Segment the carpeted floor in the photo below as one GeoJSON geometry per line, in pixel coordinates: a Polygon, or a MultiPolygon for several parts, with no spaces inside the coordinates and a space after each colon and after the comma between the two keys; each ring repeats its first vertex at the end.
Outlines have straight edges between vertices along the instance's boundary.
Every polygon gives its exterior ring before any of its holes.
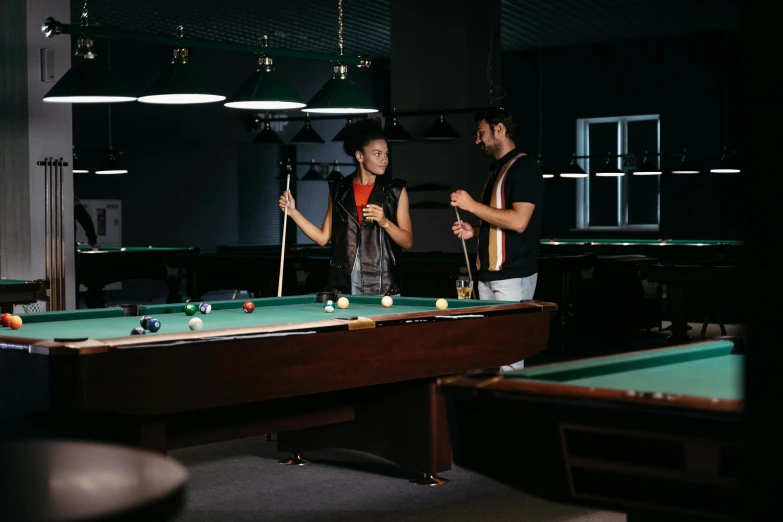
{"type": "Polygon", "coordinates": [[[441,475],[451,482],[437,487],[417,486],[408,481],[413,477],[381,459],[364,453],[341,450],[316,451],[305,454],[312,464],[298,467],[281,465],[277,461],[288,456],[277,452],[274,443],[259,437],[172,451],[170,455],[186,465],[190,473],[187,504],[176,522],[315,521],[322,522],[372,520],[376,522],[451,521],[480,521],[625,522],[625,515],[556,504],[525,494],[482,476],[457,468],[441,475]]]}

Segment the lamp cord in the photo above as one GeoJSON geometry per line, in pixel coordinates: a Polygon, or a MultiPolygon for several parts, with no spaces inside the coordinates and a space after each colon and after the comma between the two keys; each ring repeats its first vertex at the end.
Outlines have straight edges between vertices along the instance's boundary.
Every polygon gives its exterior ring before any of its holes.
{"type": "Polygon", "coordinates": [[[342,0],[338,0],[339,20],[338,44],[338,53],[341,57],[343,54],[343,19],[342,0]]]}
{"type": "Polygon", "coordinates": [[[538,94],[538,102],[539,144],[539,148],[538,153],[540,157],[543,153],[542,146],[543,142],[542,131],[542,116],[543,112],[542,107],[542,95],[543,83],[542,54],[542,50],[539,46],[538,53],[538,81],[539,85],[538,94]]]}
{"type": "Polygon", "coordinates": [[[490,5],[489,14],[489,24],[490,28],[489,47],[487,66],[487,79],[489,86],[489,107],[493,106],[493,102],[502,100],[506,96],[506,91],[499,85],[494,84],[492,77],[492,61],[494,37],[494,28],[492,18],[492,9],[490,5]],[[493,87],[498,87],[502,94],[494,99],[493,95],[493,87]]]}

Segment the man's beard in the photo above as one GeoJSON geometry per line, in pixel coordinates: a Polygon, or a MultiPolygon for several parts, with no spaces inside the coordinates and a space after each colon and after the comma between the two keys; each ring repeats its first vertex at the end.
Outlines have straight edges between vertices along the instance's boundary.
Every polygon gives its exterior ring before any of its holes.
{"type": "Polygon", "coordinates": [[[485,145],[481,147],[482,152],[487,156],[490,157],[494,157],[496,151],[496,147],[491,145],[485,145]]]}

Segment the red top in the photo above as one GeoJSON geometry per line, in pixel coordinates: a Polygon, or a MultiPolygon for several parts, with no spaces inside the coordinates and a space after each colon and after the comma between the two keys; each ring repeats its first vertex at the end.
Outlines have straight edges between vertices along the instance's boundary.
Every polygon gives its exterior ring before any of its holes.
{"type": "Polygon", "coordinates": [[[362,210],[366,205],[374,185],[375,184],[365,185],[358,184],[356,181],[353,181],[354,199],[355,197],[359,225],[361,226],[363,219],[363,214],[362,210]]]}

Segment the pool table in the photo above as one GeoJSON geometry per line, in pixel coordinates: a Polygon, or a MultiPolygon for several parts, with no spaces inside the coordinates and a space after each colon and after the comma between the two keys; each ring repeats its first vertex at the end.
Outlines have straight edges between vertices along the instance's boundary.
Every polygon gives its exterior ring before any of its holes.
{"type": "Polygon", "coordinates": [[[49,284],[47,280],[19,280],[2,278],[0,281],[0,313],[12,313],[14,305],[29,304],[38,301],[48,301],[47,291],[49,284]]]}
{"type": "Polygon", "coordinates": [[[140,247],[104,246],[93,248],[86,245],[78,245],[76,251],[76,259],[77,281],[87,287],[86,303],[89,308],[104,308],[103,288],[110,283],[131,279],[152,279],[166,281],[168,285],[167,303],[180,302],[179,289],[179,275],[177,269],[169,266],[167,260],[171,255],[187,253],[198,253],[200,249],[192,247],[185,248],[144,246],[140,247]]]}
{"type": "Polygon", "coordinates": [[[745,242],[738,240],[677,239],[637,238],[545,238],[540,241],[540,254],[570,254],[591,253],[602,255],[642,254],[661,259],[678,259],[733,258],[739,256],[745,242]]]}
{"type": "Polygon", "coordinates": [[[435,308],[435,298],[395,298],[391,308],[382,307],[379,296],[349,296],[350,306],[327,314],[315,295],[291,297],[254,299],[255,312],[244,313],[241,301],[212,302],[212,313],[196,315],[203,320],[203,330],[191,331],[182,304],[124,307],[24,315],[21,330],[0,330],[0,392],[16,410],[13,415],[24,416],[58,433],[76,432],[93,437],[140,445],[158,451],[261,434],[278,433],[278,449],[291,455],[290,463],[302,462],[304,451],[326,447],[351,448],[376,454],[420,475],[422,483],[440,483],[436,474],[451,469],[451,452],[443,400],[436,382],[439,377],[508,364],[546,349],[554,304],[532,301],[517,303],[450,299],[446,311],[435,308]],[[157,333],[129,336],[144,314],[157,317],[163,325],[157,333]]]}
{"type": "Polygon", "coordinates": [[[629,513],[629,520],[739,520],[741,497],[744,352],[742,338],[720,338],[686,345],[532,367],[503,375],[455,376],[442,379],[441,385],[448,402],[455,463],[537,495],[555,501],[629,513]]]}

